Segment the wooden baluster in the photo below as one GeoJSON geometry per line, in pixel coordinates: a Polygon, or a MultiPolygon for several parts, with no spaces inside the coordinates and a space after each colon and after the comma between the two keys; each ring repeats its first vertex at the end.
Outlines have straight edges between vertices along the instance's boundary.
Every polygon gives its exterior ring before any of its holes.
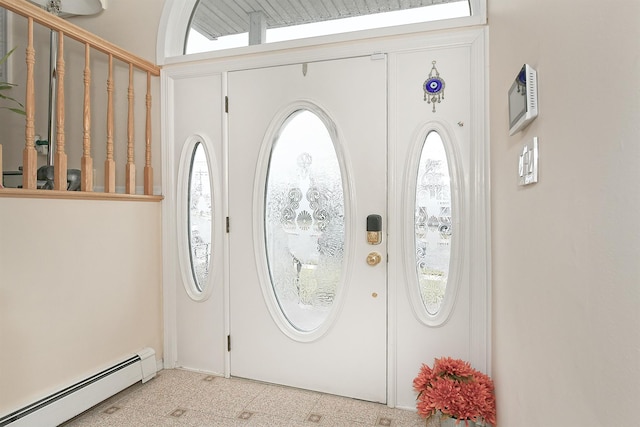
{"type": "Polygon", "coordinates": [[[113,120],[113,55],[109,53],[107,88],[108,99],[107,114],[107,156],[105,162],[105,193],[115,193],[115,162],[113,156],[114,147],[113,134],[114,121],[113,120]]]}
{"type": "Polygon", "coordinates": [[[144,195],[153,195],[153,170],[151,164],[151,104],[152,100],[151,93],[151,73],[147,71],[147,82],[146,105],[146,117],[145,140],[145,156],[144,179],[144,195]]]}
{"type": "Polygon", "coordinates": [[[33,17],[28,19],[28,39],[26,53],[26,63],[27,67],[26,88],[25,113],[26,117],[25,122],[25,147],[23,151],[23,189],[37,189],[37,153],[35,149],[35,127],[34,123],[35,111],[35,89],[34,78],[35,50],[33,44],[33,17]]]}
{"type": "Polygon", "coordinates": [[[65,133],[64,129],[65,121],[65,115],[64,80],[65,72],[64,49],[64,35],[62,31],[59,31],[58,38],[58,55],[56,68],[57,88],[57,98],[56,115],[57,119],[56,130],[56,151],[54,161],[54,190],[67,190],[67,157],[65,151],[65,133]]]}
{"type": "Polygon", "coordinates": [[[134,99],[133,76],[133,64],[129,63],[129,76],[128,99],[128,114],[127,137],[127,154],[126,175],[125,194],[135,194],[135,173],[136,175],[134,159],[134,99]]]}
{"type": "Polygon", "coordinates": [[[83,127],[83,155],[81,161],[81,191],[93,192],[93,162],[90,151],[91,145],[91,138],[90,134],[91,128],[91,119],[90,115],[91,111],[90,100],[91,100],[90,93],[91,74],[90,63],[90,46],[87,42],[85,45],[85,58],[84,81],[83,127]]]}

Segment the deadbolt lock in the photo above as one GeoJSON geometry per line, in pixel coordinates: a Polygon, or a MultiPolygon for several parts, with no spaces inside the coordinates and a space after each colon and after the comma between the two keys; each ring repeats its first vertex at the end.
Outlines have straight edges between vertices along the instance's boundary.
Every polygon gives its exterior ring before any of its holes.
{"type": "Polygon", "coordinates": [[[382,258],[380,254],[376,252],[370,252],[367,256],[367,264],[371,266],[375,266],[381,262],[382,258]]]}
{"type": "Polygon", "coordinates": [[[367,243],[371,245],[378,245],[382,243],[382,217],[376,214],[368,215],[366,223],[367,239],[367,243]]]}

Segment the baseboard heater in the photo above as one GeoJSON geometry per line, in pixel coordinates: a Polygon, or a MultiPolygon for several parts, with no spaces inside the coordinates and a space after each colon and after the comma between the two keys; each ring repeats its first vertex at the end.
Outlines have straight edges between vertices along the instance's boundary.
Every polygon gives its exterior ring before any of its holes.
{"type": "Polygon", "coordinates": [[[43,427],[56,426],[70,419],[139,381],[146,382],[155,376],[157,370],[154,349],[146,348],[132,356],[113,366],[35,402],[21,409],[0,418],[0,427],[8,426],[13,427],[43,427]]]}

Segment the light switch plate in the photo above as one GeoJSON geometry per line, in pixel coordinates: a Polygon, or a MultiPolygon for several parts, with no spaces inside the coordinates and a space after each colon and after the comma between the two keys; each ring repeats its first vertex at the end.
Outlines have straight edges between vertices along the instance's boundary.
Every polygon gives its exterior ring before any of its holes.
{"type": "Polygon", "coordinates": [[[523,186],[538,182],[538,137],[533,137],[532,141],[524,145],[524,146],[519,158],[519,167],[518,169],[519,185],[523,186]]]}

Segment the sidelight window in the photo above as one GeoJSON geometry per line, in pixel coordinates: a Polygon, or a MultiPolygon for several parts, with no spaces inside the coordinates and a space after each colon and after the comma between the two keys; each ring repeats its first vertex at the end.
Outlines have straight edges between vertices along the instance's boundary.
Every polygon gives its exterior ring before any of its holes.
{"type": "Polygon", "coordinates": [[[452,175],[450,170],[449,161],[441,135],[433,130],[428,133],[421,150],[415,185],[414,224],[414,252],[416,283],[421,305],[428,317],[434,317],[439,315],[446,299],[451,292],[449,284],[452,259],[452,244],[457,232],[453,220],[457,214],[454,209],[452,195],[452,175]]]}
{"type": "Polygon", "coordinates": [[[189,174],[188,193],[188,222],[189,252],[192,277],[198,292],[203,292],[207,284],[209,275],[212,251],[212,226],[213,222],[212,195],[210,181],[210,170],[205,151],[201,142],[197,142],[192,151],[189,174]]]}

